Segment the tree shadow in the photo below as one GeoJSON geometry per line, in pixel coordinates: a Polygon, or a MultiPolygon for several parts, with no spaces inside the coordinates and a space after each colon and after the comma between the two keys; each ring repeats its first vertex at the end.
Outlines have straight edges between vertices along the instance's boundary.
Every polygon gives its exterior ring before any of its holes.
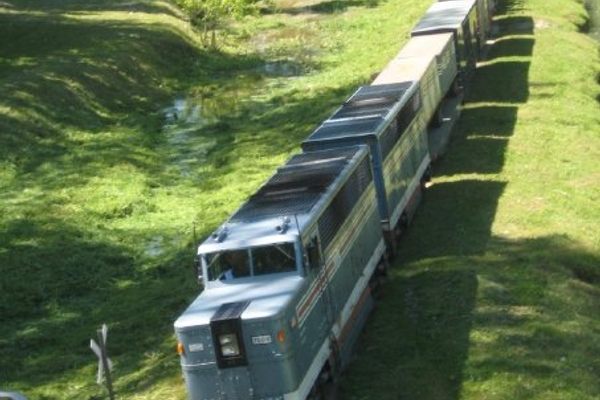
{"type": "Polygon", "coordinates": [[[190,265],[186,261],[190,256],[188,251],[173,253],[157,267],[147,269],[140,260],[143,256],[87,230],[69,226],[62,220],[34,220],[21,219],[12,221],[1,233],[0,240],[0,308],[2,335],[0,342],[0,380],[3,384],[18,387],[26,394],[39,385],[51,383],[69,372],[86,369],[91,373],[89,383],[85,383],[78,390],[77,398],[91,398],[100,390],[92,381],[94,358],[88,347],[89,339],[95,337],[95,330],[104,322],[110,327],[109,350],[116,367],[115,376],[122,377],[137,371],[145,371],[145,375],[127,379],[125,386],[135,387],[150,374],[155,378],[173,371],[164,369],[164,362],[177,366],[177,356],[171,350],[172,327],[167,323],[189,301],[188,297],[193,290],[194,280],[181,273],[181,265],[190,265]],[[155,363],[148,361],[157,354],[161,355],[155,363]]]}
{"type": "Polygon", "coordinates": [[[34,0],[19,0],[6,3],[9,8],[13,10],[26,11],[32,10],[41,11],[51,14],[59,14],[83,12],[98,12],[115,11],[138,12],[152,14],[161,14],[179,17],[182,15],[174,6],[165,1],[137,0],[133,1],[125,0],[121,1],[107,0],[92,0],[85,2],[78,0],[53,0],[41,2],[34,0]]]}
{"type": "Polygon", "coordinates": [[[287,14],[291,15],[308,14],[312,13],[315,14],[330,14],[341,13],[352,7],[362,7],[369,8],[376,7],[380,0],[330,0],[328,1],[323,1],[312,5],[296,7],[280,8],[274,7],[261,9],[261,13],[266,14],[287,14]]]}

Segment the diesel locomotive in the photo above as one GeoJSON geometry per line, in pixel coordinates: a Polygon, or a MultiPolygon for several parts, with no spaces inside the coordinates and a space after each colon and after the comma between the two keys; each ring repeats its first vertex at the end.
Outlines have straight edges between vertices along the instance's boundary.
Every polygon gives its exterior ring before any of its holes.
{"type": "Polygon", "coordinates": [[[440,107],[448,96],[458,96],[466,84],[490,32],[490,21],[494,6],[491,0],[450,0],[433,4],[412,31],[410,40],[370,85],[360,87],[302,142],[302,153],[295,155],[282,166],[226,221],[198,247],[199,273],[204,289],[174,324],[184,379],[190,400],[227,399],[303,399],[317,397],[321,384],[335,376],[349,363],[353,347],[373,306],[373,291],[386,271],[388,258],[393,256],[397,238],[409,223],[415,211],[435,157],[427,142],[430,131],[440,124],[440,107]]]}

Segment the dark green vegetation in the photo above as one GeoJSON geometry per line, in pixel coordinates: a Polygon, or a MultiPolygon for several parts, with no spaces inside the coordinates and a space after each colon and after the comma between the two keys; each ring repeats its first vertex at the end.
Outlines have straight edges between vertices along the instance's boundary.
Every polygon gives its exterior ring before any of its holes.
{"type": "MultiPolygon", "coordinates": [[[[184,399],[184,395],[170,322],[197,293],[192,268],[194,244],[233,211],[298,145],[300,140],[340,102],[396,53],[407,32],[429,4],[415,0],[306,2],[284,1],[231,25],[218,50],[207,51],[176,8],[163,1],[0,1],[0,387],[25,391],[32,399],[82,399],[98,397],[103,393],[95,384],[95,358],[87,346],[101,322],[109,323],[109,349],[115,362],[116,390],[125,399],[184,399]],[[174,98],[192,105],[172,117],[174,98]]],[[[497,398],[592,398],[599,395],[598,254],[598,117],[595,44],[575,30],[584,24],[583,7],[575,2],[504,2],[500,38],[479,72],[456,136],[406,240],[382,302],[369,327],[361,351],[342,388],[348,398],[497,398]]]]}
{"type": "Polygon", "coordinates": [[[597,44],[576,31],[586,22],[580,4],[561,1],[502,1],[497,19],[498,34],[485,62],[479,67],[447,155],[437,166],[433,183],[401,247],[399,257],[349,373],[342,379],[343,398],[354,399],[596,399],[600,397],[600,210],[599,205],[600,114],[597,99],[597,44]]]}

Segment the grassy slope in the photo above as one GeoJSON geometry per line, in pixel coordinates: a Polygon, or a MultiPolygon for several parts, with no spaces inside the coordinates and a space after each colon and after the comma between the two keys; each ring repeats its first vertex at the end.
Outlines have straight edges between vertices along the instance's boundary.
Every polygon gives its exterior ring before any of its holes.
{"type": "Polygon", "coordinates": [[[218,52],[205,52],[176,9],[162,1],[24,1],[0,2],[0,319],[0,387],[24,391],[32,399],[91,399],[103,393],[94,382],[95,360],[87,345],[102,321],[110,325],[109,343],[120,398],[177,399],[185,397],[170,324],[197,292],[192,273],[193,243],[217,225],[292,152],[298,149],[299,141],[347,95],[391,58],[414,20],[421,14],[428,4],[415,0],[400,3],[354,2],[318,2],[309,12],[295,2],[282,3],[279,11],[238,21],[218,52]],[[162,111],[179,93],[189,93],[218,118],[215,122],[177,134],[161,128],[165,119],[162,111]],[[301,73],[291,78],[267,72],[265,64],[276,60],[288,62],[301,73]]]}
{"type": "Polygon", "coordinates": [[[344,399],[596,399],[600,397],[600,220],[599,195],[600,169],[600,117],[596,76],[598,70],[597,43],[577,32],[584,19],[582,5],[573,1],[517,0],[504,2],[496,21],[501,31],[486,60],[478,71],[447,157],[438,164],[433,183],[409,233],[401,245],[401,252],[379,306],[366,330],[358,356],[342,383],[344,399]]]}

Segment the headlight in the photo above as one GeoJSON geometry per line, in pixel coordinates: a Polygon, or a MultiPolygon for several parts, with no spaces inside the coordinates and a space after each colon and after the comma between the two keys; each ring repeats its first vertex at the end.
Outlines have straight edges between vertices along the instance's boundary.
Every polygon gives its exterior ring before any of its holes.
{"type": "Polygon", "coordinates": [[[221,351],[222,355],[226,357],[233,356],[238,356],[240,353],[239,345],[235,334],[223,334],[219,336],[219,342],[221,346],[221,351]]]}

